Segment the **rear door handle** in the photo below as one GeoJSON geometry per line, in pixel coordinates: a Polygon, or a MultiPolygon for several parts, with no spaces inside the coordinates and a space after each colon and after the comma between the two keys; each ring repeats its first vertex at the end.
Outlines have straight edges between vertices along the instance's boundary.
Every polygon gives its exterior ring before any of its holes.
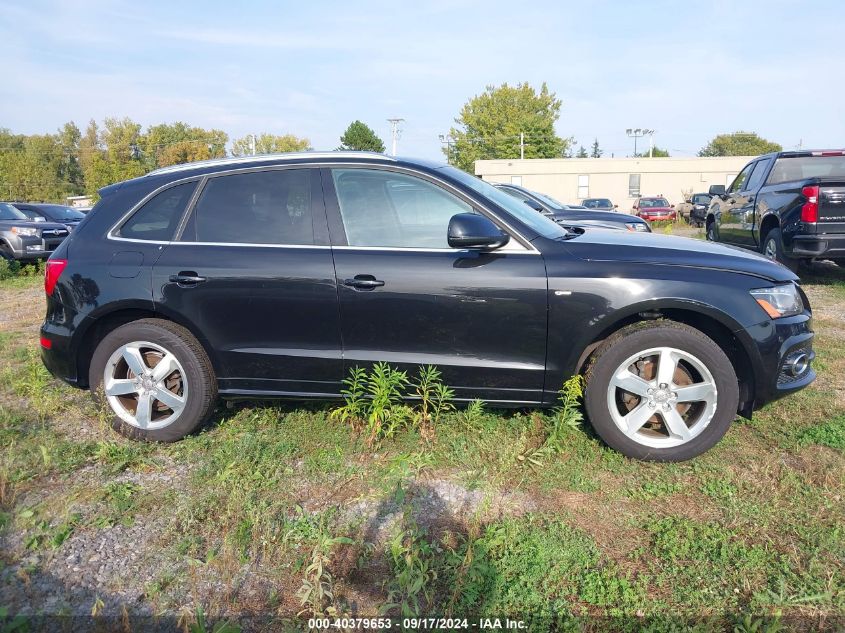
{"type": "Polygon", "coordinates": [[[188,272],[184,271],[169,277],[169,282],[175,283],[181,287],[190,287],[206,281],[206,277],[200,276],[196,273],[192,271],[188,272]]]}
{"type": "Polygon", "coordinates": [[[346,286],[363,290],[371,290],[377,287],[384,286],[385,282],[381,280],[377,280],[373,275],[357,275],[351,279],[345,279],[343,283],[346,286]]]}

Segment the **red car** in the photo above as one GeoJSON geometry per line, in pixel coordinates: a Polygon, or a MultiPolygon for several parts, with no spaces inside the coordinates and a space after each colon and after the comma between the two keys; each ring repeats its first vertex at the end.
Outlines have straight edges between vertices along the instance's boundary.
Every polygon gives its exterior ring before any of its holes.
{"type": "Polygon", "coordinates": [[[677,213],[672,205],[663,197],[641,197],[636,202],[633,207],[635,215],[647,221],[675,221],[677,218],[677,213]]]}

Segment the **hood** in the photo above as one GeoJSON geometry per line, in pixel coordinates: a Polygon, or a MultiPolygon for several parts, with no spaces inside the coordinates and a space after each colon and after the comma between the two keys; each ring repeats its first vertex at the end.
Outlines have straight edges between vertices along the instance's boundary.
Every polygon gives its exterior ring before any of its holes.
{"type": "Polygon", "coordinates": [[[799,278],[785,267],[758,254],[736,247],[694,239],[650,233],[587,230],[581,235],[566,242],[566,246],[574,256],[589,261],[611,261],[713,269],[751,275],[777,282],[795,281],[799,278]]]}
{"type": "Polygon", "coordinates": [[[585,221],[624,225],[627,222],[641,222],[643,221],[635,216],[623,213],[610,212],[586,210],[569,210],[556,210],[551,217],[556,221],[571,222],[585,221]]]}
{"type": "Polygon", "coordinates": [[[649,207],[647,208],[641,208],[637,210],[640,213],[646,214],[651,213],[656,213],[663,214],[674,211],[675,209],[671,207],[649,207]]]}

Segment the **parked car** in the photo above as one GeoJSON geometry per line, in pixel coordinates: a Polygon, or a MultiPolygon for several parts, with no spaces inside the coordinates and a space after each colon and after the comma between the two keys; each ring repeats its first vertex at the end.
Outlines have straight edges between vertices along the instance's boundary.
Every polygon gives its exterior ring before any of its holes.
{"type": "Polygon", "coordinates": [[[655,221],[675,221],[677,218],[677,213],[672,205],[663,197],[639,197],[633,206],[634,212],[636,216],[650,222],[655,221]]]}
{"type": "Polygon", "coordinates": [[[170,167],[100,190],[101,201],[46,263],[46,317],[40,332],[42,357],[49,372],[75,386],[90,389],[112,415],[114,428],[132,438],[174,442],[199,427],[221,398],[338,398],[349,370],[379,361],[413,372],[421,365],[436,364],[459,402],[480,398],[495,406],[553,407],[563,380],[577,373],[585,375],[585,408],[594,429],[608,444],[627,455],[649,460],[682,461],[706,451],[722,437],[738,412],[746,417],[763,404],[809,385],[814,379],[810,306],[793,272],[758,255],[711,243],[669,236],[604,230],[572,232],[495,187],[454,167],[360,152],[308,153],[206,161],[170,167]]]}
{"type": "Polygon", "coordinates": [[[650,232],[651,230],[647,222],[633,216],[592,210],[576,205],[566,205],[547,195],[536,192],[517,185],[505,184],[495,184],[496,187],[523,202],[530,207],[562,224],[572,227],[588,227],[634,231],[650,232]]]}
{"type": "Polygon", "coordinates": [[[588,198],[581,201],[581,205],[589,209],[612,212],[616,210],[618,205],[613,204],[610,199],[604,198],[588,198]]]}
{"type": "Polygon", "coordinates": [[[760,156],[746,165],[727,190],[722,186],[710,186],[710,192],[713,197],[706,219],[707,239],[757,250],[795,270],[801,260],[831,259],[845,268],[845,150],[785,151],[760,156]]]}
{"type": "Polygon", "coordinates": [[[68,230],[61,224],[28,218],[25,214],[9,203],[0,202],[0,257],[9,260],[30,261],[47,258],[56,248],[68,234],[68,230]]]}
{"type": "Polygon", "coordinates": [[[84,219],[85,215],[77,210],[67,206],[63,205],[43,203],[20,203],[16,202],[12,204],[29,218],[35,220],[40,217],[47,221],[62,224],[70,231],[72,230],[84,219]]]}
{"type": "Polygon", "coordinates": [[[696,193],[691,196],[689,201],[677,207],[677,210],[687,222],[694,226],[704,226],[704,225],[712,196],[708,193],[696,193]]]}

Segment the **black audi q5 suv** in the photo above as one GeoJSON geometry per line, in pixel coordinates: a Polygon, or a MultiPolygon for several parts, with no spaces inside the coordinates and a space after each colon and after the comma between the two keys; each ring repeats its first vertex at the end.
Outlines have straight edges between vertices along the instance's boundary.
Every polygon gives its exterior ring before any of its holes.
{"type": "Polygon", "coordinates": [[[355,152],[309,153],[207,161],[171,167],[101,189],[101,200],[49,259],[46,273],[47,315],[40,333],[43,359],[50,372],[77,387],[90,389],[112,411],[115,430],[140,440],[177,441],[207,419],[218,398],[338,398],[348,370],[381,361],[403,370],[435,364],[459,400],[482,399],[493,406],[552,407],[564,380],[577,373],[585,376],[585,410],[596,432],[613,448],[639,459],[672,461],[688,459],[712,447],[738,414],[748,417],[762,404],[807,386],[814,379],[811,311],[794,273],[756,254],[705,242],[648,233],[565,228],[489,184],[452,166],[355,152]]]}

